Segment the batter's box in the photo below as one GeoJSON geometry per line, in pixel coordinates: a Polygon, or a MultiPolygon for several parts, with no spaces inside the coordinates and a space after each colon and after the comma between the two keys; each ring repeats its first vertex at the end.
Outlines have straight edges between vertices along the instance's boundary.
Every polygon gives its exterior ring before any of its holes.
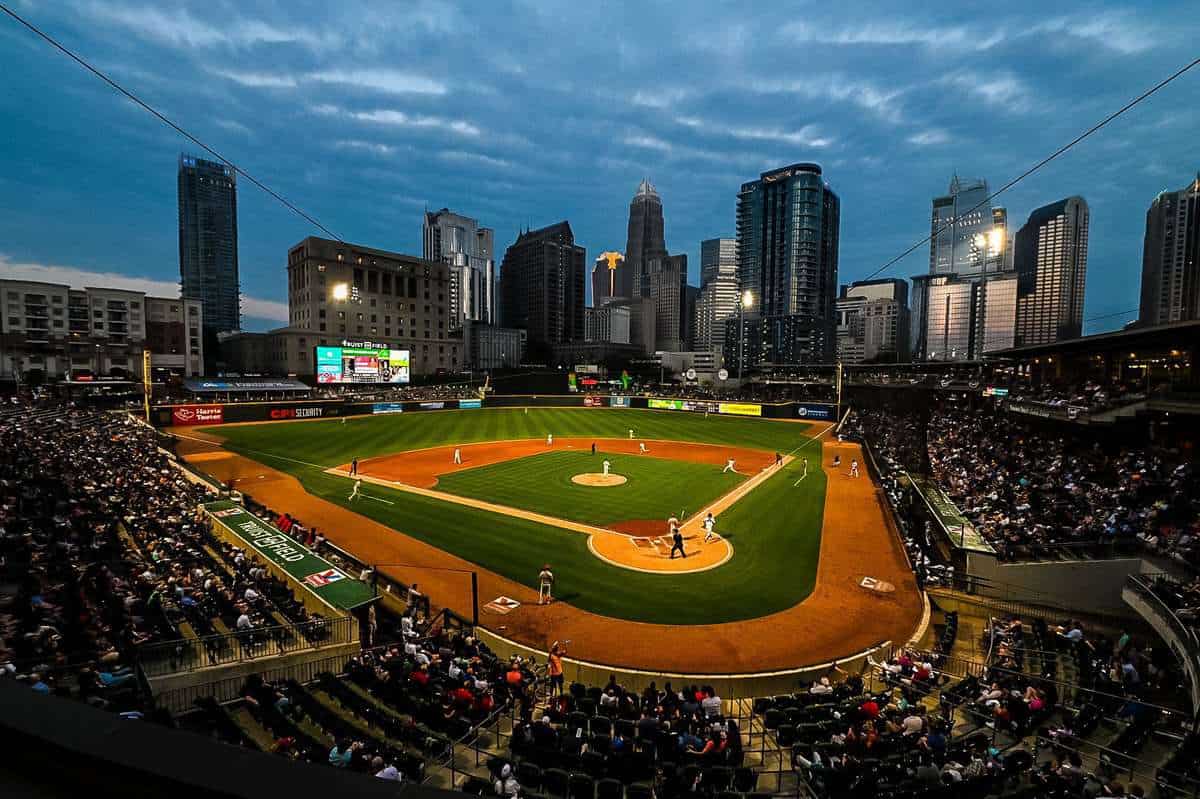
{"type": "Polygon", "coordinates": [[[642,549],[657,549],[657,538],[636,537],[631,539],[635,547],[642,549]]]}

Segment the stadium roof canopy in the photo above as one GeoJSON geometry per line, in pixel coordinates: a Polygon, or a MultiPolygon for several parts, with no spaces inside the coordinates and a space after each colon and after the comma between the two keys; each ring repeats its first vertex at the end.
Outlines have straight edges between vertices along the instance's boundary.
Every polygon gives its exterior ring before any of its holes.
{"type": "Polygon", "coordinates": [[[185,389],[195,394],[216,393],[286,392],[290,391],[303,392],[311,391],[310,387],[295,379],[286,378],[189,378],[184,381],[185,389]]]}
{"type": "Polygon", "coordinates": [[[989,352],[988,359],[1010,359],[1023,361],[1045,356],[1128,351],[1168,349],[1188,350],[1194,348],[1200,338],[1200,319],[1149,327],[1137,327],[1044,344],[1024,346],[989,352]]]}

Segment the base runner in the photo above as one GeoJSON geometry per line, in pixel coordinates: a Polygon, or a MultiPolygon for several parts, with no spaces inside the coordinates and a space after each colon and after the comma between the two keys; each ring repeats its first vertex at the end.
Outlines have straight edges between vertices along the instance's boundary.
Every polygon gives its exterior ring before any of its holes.
{"type": "Polygon", "coordinates": [[[703,526],[705,531],[704,543],[708,543],[715,539],[715,520],[712,513],[710,511],[706,516],[703,522],[703,526]]]}
{"type": "Polygon", "coordinates": [[[357,479],[354,484],[351,493],[348,497],[348,501],[353,501],[360,497],[361,479],[357,479]]]}

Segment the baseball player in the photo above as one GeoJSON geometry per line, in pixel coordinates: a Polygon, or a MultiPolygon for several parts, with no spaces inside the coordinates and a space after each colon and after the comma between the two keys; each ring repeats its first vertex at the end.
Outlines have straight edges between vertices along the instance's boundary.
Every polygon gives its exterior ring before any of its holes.
{"type": "Polygon", "coordinates": [[[545,564],[539,574],[539,597],[538,604],[541,605],[552,602],[552,589],[555,579],[549,564],[545,564]]]}
{"type": "Polygon", "coordinates": [[[548,447],[552,447],[553,445],[553,437],[552,433],[547,435],[546,443],[548,447]]]}
{"type": "Polygon", "coordinates": [[[802,460],[802,473],[800,477],[793,483],[794,487],[799,485],[801,481],[807,477],[808,465],[808,460],[805,456],[802,460]]]}
{"type": "Polygon", "coordinates": [[[715,520],[712,513],[710,511],[706,516],[703,522],[703,526],[705,531],[704,543],[708,543],[715,539],[715,520]]]}
{"type": "Polygon", "coordinates": [[[850,476],[853,478],[859,478],[859,467],[857,459],[852,459],[850,470],[850,476]]]}
{"type": "Polygon", "coordinates": [[[357,457],[351,461],[350,468],[350,472],[349,472],[351,476],[356,476],[358,471],[358,462],[357,457]]]}
{"type": "Polygon", "coordinates": [[[640,454],[646,454],[648,451],[646,446],[644,442],[639,442],[639,450],[640,454]]]}
{"type": "Polygon", "coordinates": [[[603,471],[603,476],[607,477],[610,473],[610,469],[611,465],[609,460],[604,460],[602,465],[603,471]]]}
{"type": "Polygon", "coordinates": [[[453,455],[453,463],[456,465],[461,465],[462,463],[461,451],[459,447],[455,447],[453,455]]]}
{"type": "Polygon", "coordinates": [[[731,457],[728,459],[724,469],[723,468],[722,474],[730,472],[737,473],[735,467],[735,459],[731,457]]]}
{"type": "Polygon", "coordinates": [[[351,493],[348,497],[348,501],[353,501],[359,498],[360,496],[361,479],[357,479],[354,484],[351,493]]]}
{"type": "Polygon", "coordinates": [[[634,431],[631,427],[629,430],[628,428],[628,439],[633,440],[635,436],[634,431]]]}
{"type": "Polygon", "coordinates": [[[676,550],[680,553],[681,557],[686,558],[686,552],[684,549],[684,540],[678,524],[678,520],[672,516],[669,522],[672,540],[672,546],[670,552],[669,559],[674,559],[676,550]]]}

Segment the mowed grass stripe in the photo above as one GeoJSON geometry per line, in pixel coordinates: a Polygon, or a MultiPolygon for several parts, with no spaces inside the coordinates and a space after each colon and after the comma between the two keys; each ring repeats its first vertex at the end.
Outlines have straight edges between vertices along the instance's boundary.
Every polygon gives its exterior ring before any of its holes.
{"type": "MultiPolygon", "coordinates": [[[[759,420],[705,418],[682,413],[623,410],[530,410],[527,419],[520,409],[415,414],[408,418],[376,417],[355,422],[284,423],[216,429],[230,438],[230,448],[296,476],[309,492],[536,590],[537,573],[547,560],[554,565],[560,598],[591,612],[629,620],[686,625],[730,622],[762,616],[791,607],[811,593],[818,563],[825,488],[818,443],[803,439],[803,425],[759,420]],[[716,569],[690,575],[646,574],[609,565],[588,552],[585,535],[373,485],[362,490],[395,503],[346,502],[351,482],[283,457],[333,465],[358,457],[416,447],[545,435],[536,431],[551,427],[558,436],[585,435],[584,428],[604,437],[623,437],[630,426],[646,437],[750,446],[787,452],[799,447],[796,460],[757,488],[719,518],[717,529],[734,543],[734,558],[716,569]],[[795,486],[803,456],[810,458],[809,476],[795,486]],[[372,436],[387,438],[386,444],[372,443],[372,436]]],[[[393,561],[408,562],[408,554],[399,543],[393,561]]]]}
{"type": "Polygon", "coordinates": [[[240,452],[262,451],[331,466],[362,458],[429,447],[487,441],[545,438],[547,434],[563,437],[627,438],[631,427],[638,438],[704,442],[773,451],[788,451],[806,441],[809,425],[798,423],[678,412],[617,409],[535,409],[510,408],[463,411],[426,412],[357,417],[299,424],[275,423],[208,428],[227,439],[229,448],[240,452]]]}
{"type": "Polygon", "coordinates": [[[603,526],[624,520],[647,519],[663,520],[682,512],[684,518],[736,487],[746,477],[733,473],[722,473],[721,467],[645,456],[563,451],[537,455],[507,462],[457,472],[439,477],[438,490],[581,522],[603,526]],[[610,487],[592,487],[573,484],[570,479],[577,474],[601,471],[604,459],[610,460],[613,473],[627,477],[626,484],[610,487]]]}

